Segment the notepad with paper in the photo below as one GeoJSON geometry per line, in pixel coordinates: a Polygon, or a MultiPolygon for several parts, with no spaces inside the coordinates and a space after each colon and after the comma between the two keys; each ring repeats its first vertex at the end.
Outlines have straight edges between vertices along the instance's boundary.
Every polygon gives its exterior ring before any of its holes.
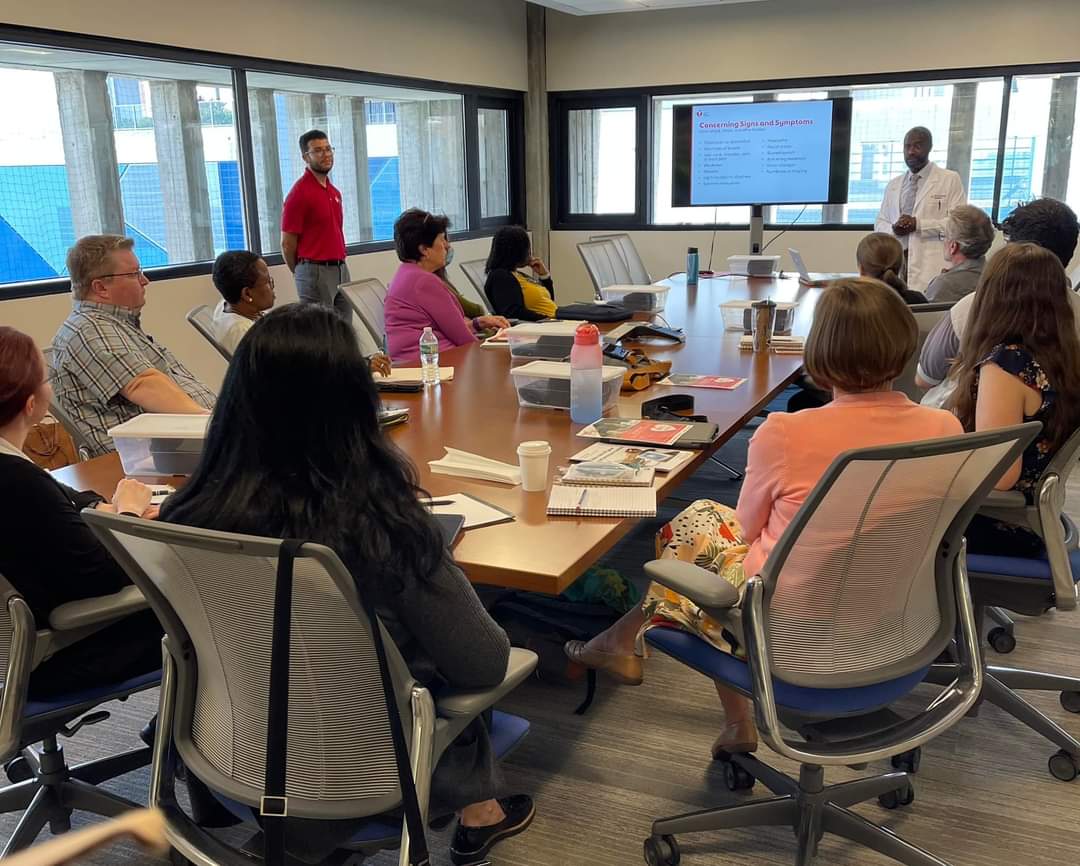
{"type": "Polygon", "coordinates": [[[521,483],[521,472],[518,466],[456,449],[447,447],[445,456],[428,464],[433,473],[438,474],[492,481],[513,486],[521,483]]]}
{"type": "Polygon", "coordinates": [[[656,517],[656,494],[653,488],[574,487],[554,484],[547,508],[547,514],[551,516],[599,516],[622,517],[656,517]]]}
{"type": "Polygon", "coordinates": [[[425,505],[436,515],[461,515],[464,519],[464,529],[470,529],[515,521],[515,516],[511,513],[484,501],[463,493],[455,493],[436,497],[430,500],[421,500],[421,504],[425,505]]]}
{"type": "MultiPolygon", "coordinates": [[[[392,369],[390,375],[386,377],[376,375],[376,382],[396,382],[403,383],[422,382],[422,369],[419,367],[403,367],[392,369]]],[[[454,377],[455,367],[440,367],[439,369],[441,382],[451,381],[454,377]]]]}

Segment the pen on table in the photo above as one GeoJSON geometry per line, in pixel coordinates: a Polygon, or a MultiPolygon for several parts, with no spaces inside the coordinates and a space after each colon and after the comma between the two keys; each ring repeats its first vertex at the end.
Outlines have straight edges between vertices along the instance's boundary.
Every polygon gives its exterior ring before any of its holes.
{"type": "Polygon", "coordinates": [[[429,507],[433,507],[443,505],[451,505],[455,504],[455,500],[430,500],[423,503],[429,507]]]}
{"type": "Polygon", "coordinates": [[[575,511],[579,511],[581,510],[588,491],[588,487],[583,487],[577,503],[575,507],[575,511]]]}

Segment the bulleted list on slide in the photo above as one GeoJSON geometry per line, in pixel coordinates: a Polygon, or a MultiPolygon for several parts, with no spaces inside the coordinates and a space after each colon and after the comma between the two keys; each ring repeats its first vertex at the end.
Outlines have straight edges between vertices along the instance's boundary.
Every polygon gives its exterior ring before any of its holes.
{"type": "Polygon", "coordinates": [[[691,204],[803,203],[828,200],[832,140],[832,104],[828,102],[771,103],[698,105],[693,107],[691,131],[691,204]]]}

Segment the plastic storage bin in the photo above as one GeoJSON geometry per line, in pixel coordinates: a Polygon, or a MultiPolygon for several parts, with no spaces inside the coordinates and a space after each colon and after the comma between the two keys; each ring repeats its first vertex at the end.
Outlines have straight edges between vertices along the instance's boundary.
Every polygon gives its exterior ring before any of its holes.
{"type": "MultiPolygon", "coordinates": [[[[738,331],[747,334],[751,334],[751,305],[755,301],[747,300],[732,300],[720,304],[725,330],[732,331],[738,331]]],[[[777,306],[774,333],[781,335],[789,335],[793,326],[797,302],[776,302],[777,306]]]]}
{"type": "Polygon", "coordinates": [[[210,415],[164,414],[144,413],[107,431],[119,452],[124,474],[129,475],[191,475],[200,460],[210,415]]]}
{"type": "Polygon", "coordinates": [[[611,285],[600,289],[601,296],[605,302],[615,304],[636,312],[659,313],[664,309],[670,286],[662,285],[611,285]]]}
{"type": "Polygon", "coordinates": [[[549,360],[560,361],[568,359],[574,343],[574,335],[577,328],[582,323],[577,321],[552,321],[548,322],[522,323],[514,326],[506,331],[512,359],[529,361],[536,360],[549,360]]]}
{"type": "MultiPolygon", "coordinates": [[[[517,392],[520,406],[526,407],[570,410],[570,383],[571,365],[567,362],[535,361],[510,369],[517,392]]],[[[602,369],[602,404],[605,412],[617,403],[625,368],[605,365],[602,369]]]]}

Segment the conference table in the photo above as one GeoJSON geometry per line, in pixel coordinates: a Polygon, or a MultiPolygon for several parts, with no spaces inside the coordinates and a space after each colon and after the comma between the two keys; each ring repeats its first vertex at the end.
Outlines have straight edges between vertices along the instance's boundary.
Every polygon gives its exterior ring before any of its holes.
{"type": "MultiPolygon", "coordinates": [[[[582,426],[571,423],[567,412],[519,407],[511,376],[509,351],[474,344],[443,352],[439,365],[455,367],[453,379],[419,393],[384,393],[384,406],[409,408],[409,422],[387,430],[388,435],[417,465],[421,486],[434,497],[464,492],[514,514],[515,521],[465,531],[453,550],[455,559],[474,583],[558,594],[616,544],[635,525],[631,519],[594,517],[547,517],[548,491],[528,493],[517,487],[431,473],[427,464],[452,447],[516,465],[516,445],[527,440],[547,440],[551,445],[550,476],[569,463],[569,457],[594,441],[574,435],[582,426]]],[[[640,418],[640,403],[667,393],[692,393],[696,411],[719,426],[720,437],[686,464],[655,482],[658,502],[667,497],[711,455],[793,381],[801,369],[802,355],[751,352],[739,349],[740,332],[725,331],[720,306],[725,300],[769,298],[797,302],[794,333],[807,333],[819,290],[801,287],[796,279],[723,277],[701,280],[696,288],[687,286],[683,276],[664,281],[672,287],[662,317],[673,326],[685,328],[686,344],[634,343],[655,360],[671,360],[673,372],[742,377],[747,381],[734,390],[672,388],[658,385],[620,398],[616,415],[640,418]]],[[[110,497],[123,474],[117,454],[110,454],[57,470],[53,475],[69,486],[110,497]]],[[[152,483],[183,484],[183,479],[154,477],[152,483]]]]}

